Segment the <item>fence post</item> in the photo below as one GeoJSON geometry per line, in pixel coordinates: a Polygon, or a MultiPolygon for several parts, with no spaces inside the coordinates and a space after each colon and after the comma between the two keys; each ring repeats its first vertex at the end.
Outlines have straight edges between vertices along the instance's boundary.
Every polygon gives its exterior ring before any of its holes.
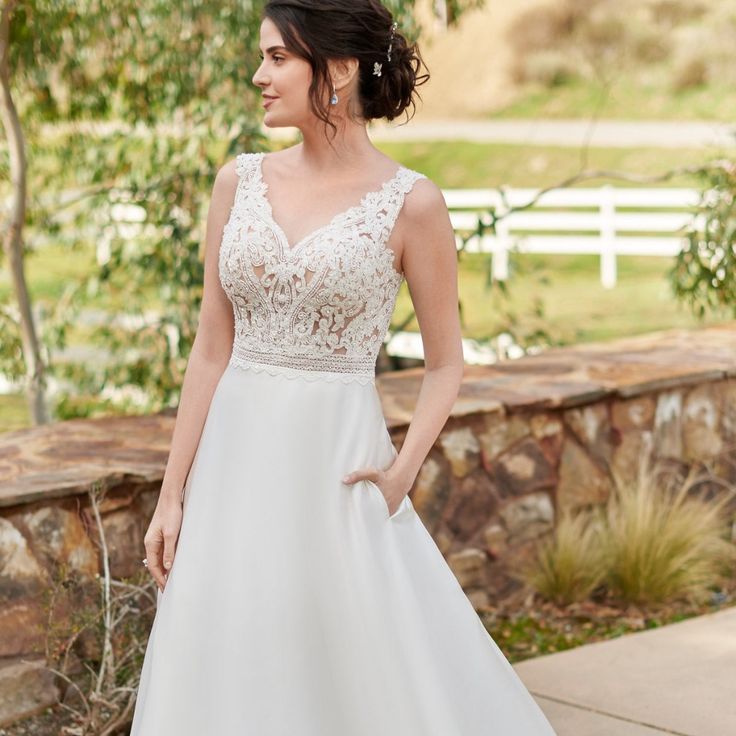
{"type": "Polygon", "coordinates": [[[605,185],[600,188],[601,199],[600,204],[600,216],[601,220],[600,231],[600,277],[602,286],[609,289],[615,287],[617,279],[617,268],[615,247],[616,243],[615,214],[615,204],[613,188],[609,185],[605,185]]]}

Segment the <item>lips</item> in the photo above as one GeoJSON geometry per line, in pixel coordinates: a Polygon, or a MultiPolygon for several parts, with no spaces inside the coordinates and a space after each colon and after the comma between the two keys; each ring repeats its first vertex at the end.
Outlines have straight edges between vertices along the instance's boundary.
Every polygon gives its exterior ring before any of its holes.
{"type": "Polygon", "coordinates": [[[274,101],[279,98],[264,95],[263,98],[263,107],[267,107],[274,101]]]}

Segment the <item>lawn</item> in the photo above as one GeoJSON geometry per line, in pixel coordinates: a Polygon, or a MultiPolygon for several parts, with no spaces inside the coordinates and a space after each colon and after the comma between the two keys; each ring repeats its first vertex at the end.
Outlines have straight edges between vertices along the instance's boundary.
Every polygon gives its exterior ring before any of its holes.
{"type": "Polygon", "coordinates": [[[664,79],[644,75],[638,72],[618,73],[608,92],[599,82],[573,78],[560,85],[551,87],[530,85],[515,102],[495,111],[486,117],[493,119],[576,119],[593,117],[597,113],[598,117],[608,119],[651,121],[658,120],[695,121],[701,120],[718,121],[729,123],[733,121],[733,85],[717,78],[707,83],[678,91],[668,87],[664,79]]]}
{"type": "MultiPolygon", "coordinates": [[[[423,173],[443,188],[476,188],[505,186],[514,187],[544,187],[553,186],[581,171],[581,151],[570,147],[478,143],[465,141],[450,142],[445,141],[390,142],[382,141],[375,144],[385,153],[405,165],[423,173]]],[[[700,165],[710,157],[719,158],[723,152],[716,149],[656,149],[636,148],[588,148],[584,169],[602,169],[641,176],[652,177],[680,167],[700,165]]],[[[698,185],[696,179],[689,175],[682,175],[661,183],[647,184],[610,179],[594,179],[575,186],[600,186],[607,183],[617,186],[666,186],[689,187],[698,185]]]]}

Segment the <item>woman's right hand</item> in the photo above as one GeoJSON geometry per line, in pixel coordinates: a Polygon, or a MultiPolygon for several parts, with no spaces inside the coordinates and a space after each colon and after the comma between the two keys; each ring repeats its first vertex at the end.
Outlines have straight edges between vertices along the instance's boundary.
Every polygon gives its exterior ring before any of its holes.
{"type": "Polygon", "coordinates": [[[171,496],[160,496],[151,521],[144,537],[144,544],[147,562],[147,568],[155,580],[159,588],[163,592],[174,559],[175,549],[181,525],[183,514],[183,508],[182,503],[171,496]]]}

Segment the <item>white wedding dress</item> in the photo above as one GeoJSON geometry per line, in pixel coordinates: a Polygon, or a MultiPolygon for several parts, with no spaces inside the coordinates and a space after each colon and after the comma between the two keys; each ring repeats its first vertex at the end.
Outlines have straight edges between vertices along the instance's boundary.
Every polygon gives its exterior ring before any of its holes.
{"type": "Polygon", "coordinates": [[[217,385],[183,493],[184,512],[175,557],[164,592],[158,592],[157,609],[142,668],[131,736],[547,736],[556,733],[487,631],[407,496],[391,517],[381,489],[369,480],[344,485],[343,475],[363,467],[387,468],[397,454],[385,423],[375,381],[375,365],[403,276],[395,270],[388,238],[406,195],[421,174],[403,166],[379,189],[291,247],[273,217],[261,169],[262,153],[238,154],[238,189],[220,248],[218,274],[234,309],[235,336],[231,360],[217,385]]]}

